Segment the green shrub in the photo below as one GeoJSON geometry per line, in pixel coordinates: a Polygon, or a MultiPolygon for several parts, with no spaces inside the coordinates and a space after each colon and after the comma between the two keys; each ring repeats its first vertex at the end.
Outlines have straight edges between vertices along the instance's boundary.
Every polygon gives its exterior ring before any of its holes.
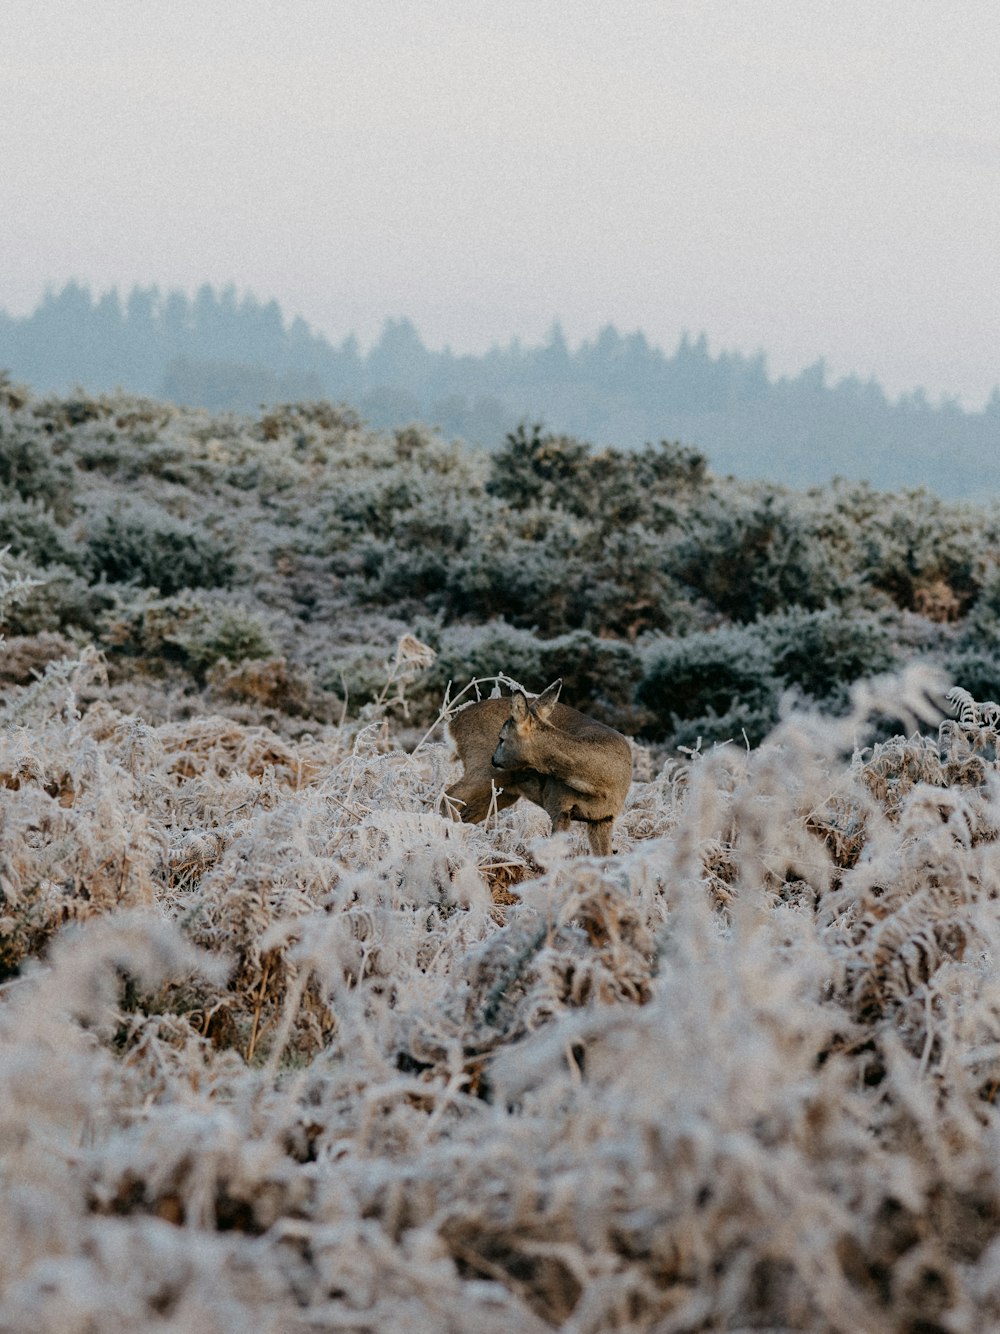
{"type": "Polygon", "coordinates": [[[574,572],[569,566],[572,557],[562,547],[559,534],[548,534],[541,541],[514,533],[505,533],[494,528],[487,540],[476,543],[447,567],[446,582],[439,599],[448,618],[472,617],[480,621],[502,618],[521,628],[536,629],[542,635],[558,634],[571,622],[572,614],[568,609],[574,572]]]}
{"type": "Polygon", "coordinates": [[[439,703],[449,682],[454,695],[473,679],[503,674],[521,683],[527,690],[537,692],[558,678],[563,681],[562,698],[566,703],[614,726],[635,729],[634,692],[643,670],[640,655],[634,647],[621,641],[599,638],[583,630],[548,639],[499,621],[485,625],[454,627],[438,630],[420,624],[416,634],[435,649],[438,656],[410,696],[434,704],[439,703]]]}
{"type": "Polygon", "coordinates": [[[795,606],[815,610],[843,596],[843,587],[836,568],[810,526],[808,514],[798,513],[790,500],[767,492],[748,506],[718,502],[713,512],[702,516],[690,534],[676,544],[670,563],[677,576],[720,611],[738,622],[750,622],[758,617],[795,606]]]}
{"type": "Polygon", "coordinates": [[[852,614],[832,608],[813,612],[797,610],[763,619],[753,626],[770,658],[773,672],[785,686],[795,686],[812,699],[837,708],[846,702],[850,683],[887,671],[898,663],[890,634],[885,626],[869,616],[852,614]]]}
{"type": "Polygon", "coordinates": [[[645,671],[636,691],[636,701],[650,713],[643,735],[658,738],[700,735],[712,740],[724,739],[718,732],[737,732],[744,727],[752,744],[759,742],[776,720],[781,683],[774,675],[772,660],[753,627],[732,627],[716,631],[696,633],[683,638],[653,641],[645,650],[645,671]]]}
{"type": "Polygon", "coordinates": [[[168,595],[185,588],[227,587],[233,578],[234,566],[229,554],[217,540],[198,531],[193,525],[173,517],[159,507],[147,505],[118,513],[107,514],[93,525],[87,537],[91,574],[115,583],[136,583],[168,595]]]}
{"type": "Polygon", "coordinates": [[[276,653],[276,647],[265,622],[260,615],[240,606],[214,607],[207,616],[194,618],[179,628],[171,640],[183,650],[187,662],[197,671],[202,672],[224,659],[231,663],[272,658],[276,653]]]}
{"type": "Polygon", "coordinates": [[[565,560],[565,583],[561,630],[567,631],[579,626],[601,635],[610,634],[632,640],[645,631],[658,630],[675,634],[700,628],[700,618],[677,580],[666,568],[668,547],[663,538],[644,526],[636,525],[615,531],[593,530],[565,560]]]}
{"type": "Polygon", "coordinates": [[[20,413],[16,416],[0,409],[0,499],[5,494],[39,502],[54,513],[60,521],[66,521],[71,517],[73,509],[74,479],[72,466],[55,457],[51,442],[34,422],[26,422],[20,413]]]}
{"type": "Polygon", "coordinates": [[[78,630],[90,635],[96,632],[100,619],[112,601],[109,591],[102,585],[92,586],[75,570],[58,563],[42,568],[21,557],[11,563],[15,571],[38,581],[36,586],[24,592],[14,604],[8,605],[4,614],[3,629],[10,635],[28,636],[78,630]]]}
{"type": "Polygon", "coordinates": [[[519,510],[538,506],[560,508],[579,517],[587,517],[607,530],[636,522],[656,521],[661,526],[669,516],[675,516],[678,493],[686,497],[706,484],[706,458],[694,449],[666,442],[634,451],[610,449],[593,452],[589,446],[570,437],[543,432],[541,425],[521,425],[506,437],[505,444],[491,456],[487,492],[519,510]]]}
{"type": "Polygon", "coordinates": [[[58,564],[81,571],[85,563],[79,546],[68,537],[65,526],[57,522],[51,511],[39,499],[25,500],[17,496],[0,499],[0,547],[9,547],[14,556],[20,556],[40,567],[58,564]]]}
{"type": "Polygon", "coordinates": [[[258,614],[221,598],[184,592],[176,596],[157,598],[146,593],[128,604],[120,601],[102,617],[101,642],[109,653],[132,657],[159,658],[179,664],[201,677],[224,658],[230,663],[275,657],[275,646],[264,619],[258,614]]]}
{"type": "Polygon", "coordinates": [[[505,501],[516,510],[538,506],[561,506],[569,508],[565,503],[578,488],[591,454],[587,445],[566,436],[543,433],[539,423],[530,428],[521,423],[516,430],[508,435],[503,446],[493,454],[486,489],[488,493],[505,501]]]}
{"type": "Polygon", "coordinates": [[[333,560],[333,568],[346,576],[349,589],[358,602],[380,605],[402,604],[417,601],[428,611],[439,611],[447,604],[448,554],[436,548],[409,551],[393,540],[384,540],[368,537],[359,541],[343,560],[333,560]]]}
{"type": "Polygon", "coordinates": [[[462,520],[434,528],[427,510],[420,510],[394,525],[394,535],[386,540],[370,537],[333,563],[350,577],[350,588],[356,599],[397,606],[407,615],[417,610],[438,613],[447,621],[499,619],[550,638],[578,629],[633,639],[645,629],[688,629],[698,621],[679,584],[663,569],[662,544],[653,532],[638,526],[621,532],[602,534],[570,516],[553,511],[531,510],[497,519],[472,534],[462,520]]]}

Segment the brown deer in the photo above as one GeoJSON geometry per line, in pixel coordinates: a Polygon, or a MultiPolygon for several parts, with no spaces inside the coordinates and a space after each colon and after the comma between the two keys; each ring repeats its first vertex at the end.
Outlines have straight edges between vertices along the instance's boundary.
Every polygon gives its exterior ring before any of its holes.
{"type": "Polygon", "coordinates": [[[462,805],[461,820],[480,823],[488,814],[495,796],[497,810],[507,808],[522,797],[543,808],[551,817],[553,833],[568,830],[571,820],[585,823],[592,851],[599,856],[612,853],[612,824],[623,807],[631,783],[632,755],[628,740],[613,729],[557,701],[562,681],[556,681],[534,700],[519,691],[507,698],[493,698],[471,703],[454,715],[448,728],[463,766],[463,777],[447,789],[447,795],[462,805]]]}

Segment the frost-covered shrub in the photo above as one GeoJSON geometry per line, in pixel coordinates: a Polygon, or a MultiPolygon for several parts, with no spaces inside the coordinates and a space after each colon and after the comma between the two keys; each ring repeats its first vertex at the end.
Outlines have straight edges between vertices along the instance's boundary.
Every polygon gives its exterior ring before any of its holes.
{"type": "Polygon", "coordinates": [[[851,683],[890,670],[898,661],[889,629],[871,616],[831,608],[820,611],[795,610],[758,619],[753,624],[652,642],[645,648],[646,669],[637,691],[637,702],[654,713],[656,722],[645,726],[676,737],[698,735],[713,738],[745,730],[752,743],[760,740],[777,719],[777,703],[783,691],[793,688],[831,710],[845,707],[851,683]]]}
{"type": "Polygon", "coordinates": [[[478,621],[501,617],[518,626],[537,629],[543,635],[558,634],[567,627],[567,607],[572,598],[578,572],[573,553],[573,540],[561,525],[533,536],[514,531],[499,523],[495,524],[448,567],[446,588],[447,610],[451,617],[472,617],[478,621]]]}
{"type": "Polygon", "coordinates": [[[148,486],[152,479],[199,489],[208,489],[221,470],[192,446],[190,438],[171,430],[169,416],[160,422],[137,421],[130,411],[119,418],[118,429],[109,424],[93,425],[75,432],[72,441],[72,451],[79,468],[86,473],[97,473],[130,489],[148,486]],[[120,429],[124,421],[128,429],[120,429]]]}
{"type": "Polygon", "coordinates": [[[966,505],[944,501],[924,490],[883,497],[859,530],[859,573],[864,581],[887,594],[897,606],[924,614],[937,621],[955,621],[975,599],[987,571],[984,559],[988,542],[994,549],[998,535],[987,526],[984,513],[966,505]]]}
{"type": "Polygon", "coordinates": [[[428,610],[435,611],[446,605],[449,580],[449,553],[436,548],[409,550],[392,540],[385,541],[369,538],[358,543],[347,562],[335,562],[334,568],[344,570],[348,575],[348,585],[358,600],[381,605],[420,603],[428,610]]]}
{"type": "Polygon", "coordinates": [[[356,546],[343,570],[360,561],[364,582],[349,574],[354,594],[382,604],[440,612],[447,620],[499,618],[549,637],[580,629],[632,639],[647,629],[678,629],[698,622],[678,582],[663,567],[663,541],[648,529],[637,527],[617,532],[600,532],[565,514],[535,510],[503,516],[494,514],[477,530],[465,519],[440,513],[440,527],[431,527],[425,512],[412,511],[413,523],[396,521],[389,541],[370,537],[356,546]]]}
{"type": "Polygon", "coordinates": [[[367,533],[384,538],[388,535],[397,515],[410,509],[419,499],[419,488],[415,482],[405,477],[391,477],[388,481],[380,473],[360,481],[348,478],[335,490],[323,499],[319,517],[326,530],[326,542],[329,549],[341,550],[357,537],[367,533]]]}
{"type": "Polygon", "coordinates": [[[666,442],[634,451],[607,449],[595,453],[585,444],[571,438],[542,431],[540,424],[530,427],[523,424],[507,436],[505,444],[492,454],[486,492],[507,502],[514,509],[541,507],[560,508],[579,517],[589,517],[606,530],[637,522],[652,522],[659,526],[676,516],[678,495],[688,500],[692,492],[700,489],[706,481],[706,458],[695,450],[666,442]]]}
{"type": "Polygon", "coordinates": [[[155,589],[166,595],[188,588],[228,586],[234,575],[234,565],[229,552],[221,543],[192,524],[174,517],[161,508],[150,504],[107,514],[90,522],[85,538],[92,575],[117,583],[136,583],[155,589]]]}
{"type": "Polygon", "coordinates": [[[968,644],[957,646],[944,657],[944,666],[949,678],[953,683],[961,685],[978,700],[1000,700],[1000,634],[992,648],[983,643],[978,645],[968,644]]]}
{"type": "Polygon", "coordinates": [[[540,602],[536,623],[548,635],[580,628],[604,635],[612,635],[632,640],[645,630],[681,631],[698,626],[698,617],[679,583],[666,568],[666,545],[663,538],[649,528],[637,525],[617,530],[567,528],[545,535],[542,558],[556,576],[549,599],[540,602]]]}
{"type": "Polygon", "coordinates": [[[702,632],[675,639],[652,639],[644,650],[644,672],[636,691],[637,702],[652,714],[643,734],[660,737],[677,735],[679,724],[684,723],[684,735],[697,734],[716,741],[744,728],[752,744],[760,740],[776,720],[781,685],[774,673],[772,658],[753,627],[732,627],[710,632],[702,632]]]}
{"type": "Polygon", "coordinates": [[[63,432],[70,431],[88,423],[106,421],[114,416],[116,409],[115,398],[107,395],[92,396],[78,391],[75,395],[46,397],[33,403],[31,407],[31,415],[46,425],[47,429],[63,432]]]}
{"type": "Polygon", "coordinates": [[[717,500],[713,508],[699,513],[687,536],[677,542],[672,554],[670,568],[690,587],[733,620],[744,622],[793,606],[816,609],[840,598],[845,592],[823,544],[811,528],[809,513],[797,506],[791,497],[766,492],[747,503],[717,500]]]}
{"type": "MultiPolygon", "coordinates": [[[[284,657],[261,659],[258,646],[254,646],[254,651],[245,655],[247,660],[234,662],[227,656],[219,657],[206,673],[206,679],[214,694],[224,699],[238,702],[248,706],[254,711],[277,711],[296,716],[309,714],[312,703],[309,675],[289,665],[284,657]]],[[[240,647],[245,650],[249,646],[247,637],[244,633],[240,647]]]]}
{"type": "MultiPolygon", "coordinates": [[[[56,632],[43,632],[32,636],[4,637],[0,642],[0,684],[12,683],[20,685],[29,685],[44,673],[45,668],[51,663],[72,658],[77,650],[77,646],[65,636],[56,632]]],[[[0,604],[0,628],[4,624],[5,618],[0,604]]]]}
{"type": "Polygon", "coordinates": [[[281,403],[268,406],[261,416],[257,428],[262,438],[269,441],[291,436],[297,450],[318,449],[325,451],[330,442],[330,437],[338,438],[358,432],[362,429],[361,419],[353,409],[344,404],[334,404],[328,401],[319,400],[281,403]]]}
{"type": "Polygon", "coordinates": [[[450,683],[454,695],[472,680],[502,674],[522,684],[529,691],[539,692],[557,678],[563,681],[563,699],[616,727],[632,730],[635,721],[634,690],[642,672],[640,655],[631,645],[580,631],[546,639],[499,621],[483,626],[449,627],[439,631],[421,624],[418,635],[435,649],[437,658],[410,694],[425,707],[439,701],[450,683]]]}
{"type": "Polygon", "coordinates": [[[968,623],[974,625],[983,622],[993,625],[1000,619],[1000,551],[990,547],[985,552],[979,551],[979,561],[978,588],[974,604],[971,609],[968,623]]]}
{"type": "Polygon", "coordinates": [[[753,626],[770,658],[772,671],[785,687],[795,686],[812,699],[823,702],[828,707],[846,704],[847,689],[854,681],[890,670],[898,662],[892,637],[886,626],[870,616],[848,613],[836,607],[819,611],[792,611],[762,619],[753,626]]]}
{"type": "Polygon", "coordinates": [[[0,408],[0,505],[5,495],[36,501],[53,512],[64,522],[72,512],[74,488],[72,468],[64,461],[55,456],[51,441],[34,421],[29,419],[24,412],[15,414],[0,408]]]}
{"type": "Polygon", "coordinates": [[[44,633],[79,630],[89,634],[96,630],[102,614],[114,601],[106,586],[92,585],[74,569],[61,564],[41,566],[22,559],[12,561],[13,569],[35,582],[17,602],[6,609],[4,623],[7,632],[13,635],[31,636],[44,633]]]}
{"type": "Polygon", "coordinates": [[[568,508],[591,517],[605,532],[613,532],[634,523],[643,524],[661,533],[678,521],[696,499],[701,497],[708,485],[707,460],[699,451],[681,444],[662,441],[658,446],[647,445],[636,451],[608,449],[591,455],[581,487],[573,492],[568,508]]]}
{"type": "Polygon", "coordinates": [[[59,522],[43,502],[36,499],[27,500],[17,497],[0,498],[0,547],[8,546],[13,554],[22,557],[40,567],[56,564],[79,570],[84,566],[83,555],[78,545],[69,537],[65,525],[59,522]]]}
{"type": "Polygon", "coordinates": [[[221,605],[216,604],[202,613],[184,621],[170,640],[182,650],[188,662],[197,670],[203,670],[224,659],[232,664],[251,659],[269,659],[275,653],[275,644],[263,616],[240,606],[221,605]]]}
{"type": "Polygon", "coordinates": [[[231,665],[249,659],[267,659],[274,656],[275,645],[263,616],[223,597],[184,592],[167,599],[148,595],[127,603],[120,602],[102,617],[101,642],[110,653],[154,659],[159,658],[181,664],[200,675],[225,658],[231,665]]]}

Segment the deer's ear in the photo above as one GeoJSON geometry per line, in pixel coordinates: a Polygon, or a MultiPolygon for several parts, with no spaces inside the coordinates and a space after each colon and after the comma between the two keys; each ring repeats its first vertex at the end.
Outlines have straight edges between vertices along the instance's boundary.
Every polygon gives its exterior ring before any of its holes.
{"type": "Polygon", "coordinates": [[[521,724],[527,719],[529,711],[527,701],[525,696],[522,692],[517,692],[511,696],[511,714],[515,724],[521,724]]]}
{"type": "Polygon", "coordinates": [[[561,678],[550,685],[534,702],[533,711],[541,721],[546,721],[553,711],[561,689],[561,678]]]}

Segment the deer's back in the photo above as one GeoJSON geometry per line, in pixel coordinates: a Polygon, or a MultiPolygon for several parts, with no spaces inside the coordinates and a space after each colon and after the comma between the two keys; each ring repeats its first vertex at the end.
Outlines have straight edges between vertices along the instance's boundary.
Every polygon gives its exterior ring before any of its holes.
{"type": "Polygon", "coordinates": [[[603,787],[623,804],[631,783],[633,766],[632,750],[626,738],[614,729],[572,708],[557,703],[548,721],[555,730],[569,738],[573,748],[574,757],[580,768],[580,773],[595,785],[603,787]]]}

